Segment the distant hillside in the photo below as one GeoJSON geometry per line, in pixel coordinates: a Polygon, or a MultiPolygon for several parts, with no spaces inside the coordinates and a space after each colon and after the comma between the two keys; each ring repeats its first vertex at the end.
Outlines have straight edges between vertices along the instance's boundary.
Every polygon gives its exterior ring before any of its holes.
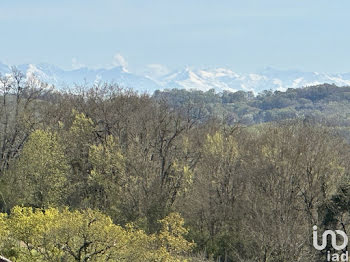
{"type": "Polygon", "coordinates": [[[252,124],[298,118],[305,118],[320,121],[324,121],[330,125],[343,126],[350,126],[350,87],[339,87],[335,85],[325,84],[301,88],[291,88],[284,92],[278,91],[265,91],[256,96],[251,92],[239,91],[234,93],[225,91],[216,94],[213,89],[206,92],[179,90],[175,89],[155,92],[154,97],[155,99],[167,101],[171,106],[178,109],[183,108],[191,108],[194,116],[202,120],[214,117],[233,123],[252,124]]]}

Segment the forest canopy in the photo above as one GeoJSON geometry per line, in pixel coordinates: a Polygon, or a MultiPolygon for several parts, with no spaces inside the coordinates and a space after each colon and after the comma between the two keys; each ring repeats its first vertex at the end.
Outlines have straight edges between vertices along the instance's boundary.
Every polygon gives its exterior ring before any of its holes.
{"type": "Polygon", "coordinates": [[[201,119],[207,119],[213,117],[220,118],[224,118],[226,122],[231,123],[253,124],[299,118],[311,118],[316,120],[329,122],[334,125],[348,126],[350,109],[349,105],[350,97],[350,87],[340,87],[328,84],[319,85],[299,88],[289,88],[285,92],[268,90],[256,95],[249,91],[228,92],[216,93],[213,89],[205,92],[194,90],[191,91],[175,89],[155,92],[153,97],[159,100],[166,100],[172,107],[177,108],[190,105],[201,109],[201,119]]]}
{"type": "Polygon", "coordinates": [[[177,90],[158,91],[153,95],[138,94],[108,83],[79,86],[69,92],[56,91],[36,79],[27,79],[15,69],[11,76],[0,76],[0,253],[14,261],[257,261],[265,262],[296,261],[319,261],[322,254],[314,249],[311,242],[312,227],[316,224],[319,228],[340,225],[349,230],[350,179],[348,170],[350,153],[349,138],[350,88],[325,84],[280,92],[267,91],[256,96],[249,92],[223,93],[177,90]]]}

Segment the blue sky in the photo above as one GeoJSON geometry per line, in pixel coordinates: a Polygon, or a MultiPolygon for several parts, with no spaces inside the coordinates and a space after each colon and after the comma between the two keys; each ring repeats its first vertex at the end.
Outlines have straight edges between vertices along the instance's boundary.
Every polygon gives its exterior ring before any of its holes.
{"type": "Polygon", "coordinates": [[[216,0],[151,0],[147,1],[127,0],[69,0],[52,1],[44,0],[1,0],[0,5],[0,61],[11,64],[47,62],[68,69],[85,65],[91,67],[106,67],[118,64],[127,65],[130,71],[139,71],[149,67],[156,68],[165,65],[171,69],[179,68],[184,66],[207,67],[225,66],[240,72],[256,71],[268,66],[284,69],[298,69],[306,71],[337,72],[350,72],[350,1],[346,0],[331,1],[327,0],[216,0]]]}

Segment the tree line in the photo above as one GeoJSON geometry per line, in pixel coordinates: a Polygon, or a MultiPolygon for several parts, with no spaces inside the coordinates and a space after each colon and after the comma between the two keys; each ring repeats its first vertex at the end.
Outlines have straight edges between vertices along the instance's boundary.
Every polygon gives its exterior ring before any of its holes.
{"type": "Polygon", "coordinates": [[[275,121],[282,121],[287,119],[304,118],[309,118],[317,120],[318,122],[322,121],[326,124],[334,126],[348,127],[350,122],[349,118],[350,98],[350,86],[339,87],[331,84],[324,84],[319,85],[300,88],[290,88],[283,92],[279,91],[266,90],[261,93],[255,95],[250,91],[240,91],[234,92],[224,91],[220,93],[216,93],[213,89],[206,92],[195,90],[182,90],[174,89],[170,90],[156,91],[153,96],[157,99],[165,99],[173,108],[180,108],[187,104],[200,110],[203,122],[212,117],[219,118],[230,124],[239,123],[249,125],[275,121]]]}

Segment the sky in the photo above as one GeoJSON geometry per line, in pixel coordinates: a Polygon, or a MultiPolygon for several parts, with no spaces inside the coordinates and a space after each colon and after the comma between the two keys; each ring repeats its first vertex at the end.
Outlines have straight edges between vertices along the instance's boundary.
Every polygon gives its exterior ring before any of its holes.
{"type": "Polygon", "coordinates": [[[122,65],[132,71],[152,70],[165,71],[190,66],[205,68],[220,67],[228,67],[238,72],[252,72],[269,66],[281,69],[296,69],[304,71],[333,72],[350,72],[350,1],[346,0],[210,0],[80,0],[1,0],[0,5],[0,61],[12,65],[27,63],[50,63],[66,69],[78,68],[85,66],[96,68],[122,65]]]}

